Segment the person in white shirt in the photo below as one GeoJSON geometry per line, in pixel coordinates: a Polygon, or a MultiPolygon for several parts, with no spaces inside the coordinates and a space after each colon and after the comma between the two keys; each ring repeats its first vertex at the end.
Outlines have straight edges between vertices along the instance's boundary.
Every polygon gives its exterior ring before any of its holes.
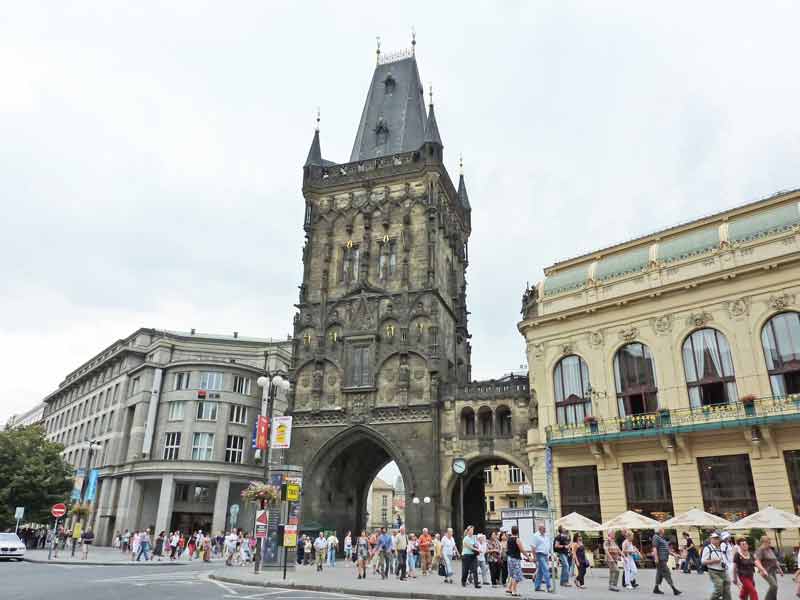
{"type": "Polygon", "coordinates": [[[707,569],[714,588],[711,598],[713,600],[731,600],[731,581],[728,575],[727,564],[727,558],[725,550],[721,546],[721,536],[715,532],[709,538],[710,543],[704,547],[701,558],[701,562],[707,569]]]}
{"type": "Polygon", "coordinates": [[[449,527],[442,539],[442,558],[444,562],[445,572],[444,583],[453,583],[453,570],[452,561],[457,555],[457,551],[456,542],[453,536],[453,529],[449,527]]]}
{"type": "Polygon", "coordinates": [[[344,542],[344,550],[345,558],[348,562],[352,563],[352,548],[353,550],[352,541],[352,536],[350,531],[348,531],[345,537],[344,542]]]}
{"type": "Polygon", "coordinates": [[[478,572],[482,580],[482,584],[489,586],[491,585],[491,577],[486,555],[487,549],[487,542],[485,534],[482,533],[477,536],[477,541],[478,559],[477,557],[478,572]]]}
{"type": "Polygon", "coordinates": [[[338,549],[339,541],[334,531],[330,535],[327,540],[328,556],[328,564],[331,568],[336,566],[336,553],[338,549]]]}
{"type": "Polygon", "coordinates": [[[541,591],[541,584],[543,579],[548,591],[552,591],[552,584],[549,571],[548,558],[552,545],[549,537],[546,532],[546,528],[544,524],[539,524],[537,533],[533,535],[532,543],[536,558],[537,568],[534,584],[534,591],[541,591]]]}
{"type": "Polygon", "coordinates": [[[315,539],[314,544],[316,566],[316,570],[320,573],[323,569],[323,565],[325,558],[327,547],[327,541],[325,537],[323,532],[320,532],[318,537],[315,539]]]}

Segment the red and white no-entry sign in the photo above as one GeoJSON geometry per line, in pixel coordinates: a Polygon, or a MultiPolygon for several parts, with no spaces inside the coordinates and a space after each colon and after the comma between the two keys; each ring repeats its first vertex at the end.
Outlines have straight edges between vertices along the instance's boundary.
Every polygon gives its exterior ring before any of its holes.
{"type": "Polygon", "coordinates": [[[51,511],[52,516],[58,519],[62,517],[66,514],[67,509],[64,503],[57,503],[52,506],[51,511]]]}

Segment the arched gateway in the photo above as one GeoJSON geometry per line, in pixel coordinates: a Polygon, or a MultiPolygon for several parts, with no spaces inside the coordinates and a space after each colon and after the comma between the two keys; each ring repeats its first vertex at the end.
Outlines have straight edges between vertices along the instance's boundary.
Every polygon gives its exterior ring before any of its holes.
{"type": "Polygon", "coordinates": [[[409,527],[451,525],[453,508],[447,487],[452,457],[474,451],[489,456],[498,449],[525,461],[525,433],[536,408],[530,406],[527,376],[510,376],[497,381],[472,383],[466,300],[467,244],[471,230],[471,209],[462,173],[455,187],[444,165],[442,144],[432,102],[426,111],[415,55],[411,52],[384,59],[379,55],[349,162],[336,163],[323,159],[318,126],[303,170],[304,222],[303,276],[294,324],[292,382],[289,404],[294,430],[287,461],[304,467],[302,521],[340,530],[364,527],[368,487],[382,466],[393,460],[400,467],[408,499],[429,497],[430,502],[414,504],[405,514],[409,527]],[[479,427],[462,425],[460,411],[467,403],[480,419],[479,427]]]}

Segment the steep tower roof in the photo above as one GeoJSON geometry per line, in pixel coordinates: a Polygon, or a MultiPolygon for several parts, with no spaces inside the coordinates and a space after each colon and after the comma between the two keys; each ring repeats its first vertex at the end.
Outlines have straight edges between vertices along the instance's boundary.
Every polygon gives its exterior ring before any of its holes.
{"type": "Polygon", "coordinates": [[[433,103],[431,102],[429,106],[428,116],[424,136],[424,142],[437,144],[441,146],[443,145],[440,136],[435,116],[433,103]]]}
{"type": "Polygon", "coordinates": [[[411,55],[394,61],[379,62],[376,66],[365,103],[350,159],[351,162],[420,149],[424,141],[427,120],[425,110],[422,86],[415,57],[411,55]]]}
{"type": "Polygon", "coordinates": [[[306,161],[304,166],[327,166],[336,164],[322,158],[319,131],[318,127],[315,131],[306,161]]]}
{"type": "Polygon", "coordinates": [[[462,206],[467,210],[471,211],[471,207],[468,199],[468,195],[465,183],[463,171],[463,166],[459,178],[459,183],[457,192],[457,196],[462,206]]]}

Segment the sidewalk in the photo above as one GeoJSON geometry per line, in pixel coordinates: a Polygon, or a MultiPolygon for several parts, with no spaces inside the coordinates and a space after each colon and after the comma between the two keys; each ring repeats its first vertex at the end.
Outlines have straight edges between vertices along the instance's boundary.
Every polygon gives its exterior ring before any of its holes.
{"type": "MultiPolygon", "coordinates": [[[[192,564],[187,558],[171,561],[165,556],[160,562],[157,557],[150,561],[142,560],[138,562],[130,561],[131,553],[123,554],[120,550],[108,547],[92,547],[89,552],[87,560],[81,560],[80,548],[76,548],[75,556],[72,558],[70,549],[60,550],[57,559],[54,555],[48,562],[48,550],[26,550],[25,561],[33,563],[64,564],[94,566],[171,566],[192,564]]],[[[211,563],[220,564],[224,561],[220,558],[214,558],[211,563]]]]}
{"type": "MultiPolygon", "coordinates": [[[[282,580],[282,572],[267,571],[255,576],[252,566],[216,569],[208,576],[224,583],[305,590],[374,597],[440,600],[468,599],[473,600],[496,600],[509,597],[502,587],[485,586],[480,589],[460,586],[460,561],[454,564],[456,583],[451,585],[442,583],[442,579],[436,575],[423,576],[418,572],[417,578],[402,582],[393,577],[383,580],[369,571],[366,579],[358,580],[353,567],[340,561],[335,568],[326,567],[322,573],[316,573],[314,565],[300,566],[287,572],[287,580],[282,580]]],[[[629,592],[641,598],[660,598],[652,594],[655,575],[655,570],[649,569],[640,571],[637,579],[640,586],[637,590],[614,592],[608,590],[608,573],[606,569],[591,569],[586,578],[587,590],[558,587],[556,593],[534,592],[532,582],[525,579],[518,588],[523,597],[547,600],[612,600],[621,600],[629,592]]],[[[711,594],[710,580],[707,575],[685,574],[673,571],[674,582],[682,591],[681,600],[706,600],[711,594]]],[[[794,585],[789,575],[779,580],[778,600],[794,600],[794,585]]],[[[767,587],[760,577],[756,582],[760,597],[764,597],[767,587]]],[[[665,599],[674,597],[668,586],[664,583],[661,587],[665,599]]],[[[738,596],[738,589],[734,586],[731,593],[734,598],[738,596]]]]}

